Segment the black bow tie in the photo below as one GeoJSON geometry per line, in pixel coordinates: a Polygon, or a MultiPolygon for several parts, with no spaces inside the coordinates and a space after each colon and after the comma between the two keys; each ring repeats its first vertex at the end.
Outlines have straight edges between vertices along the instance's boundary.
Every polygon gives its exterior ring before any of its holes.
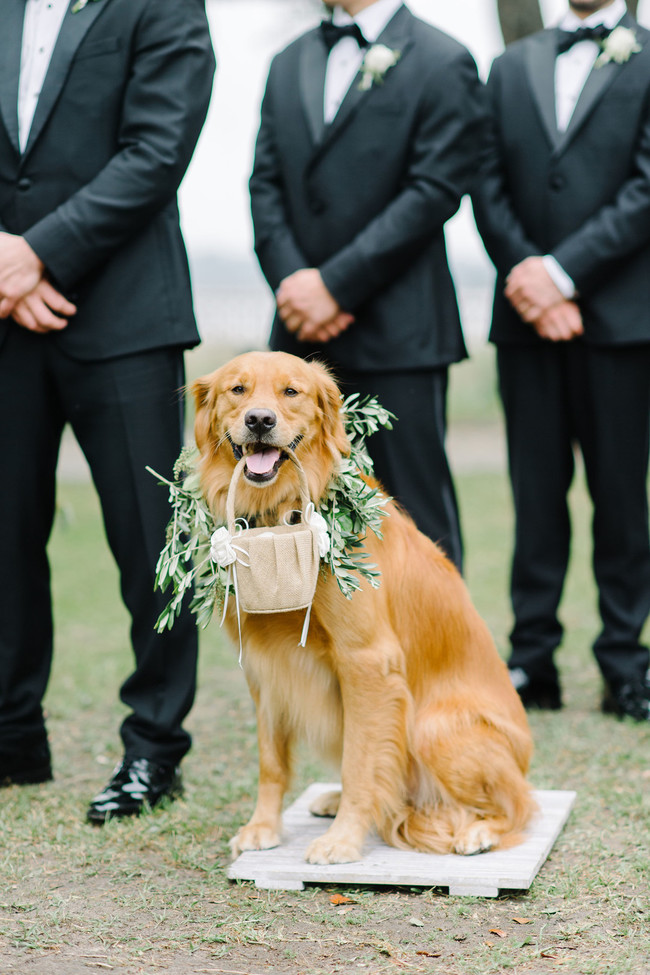
{"type": "Polygon", "coordinates": [[[569,50],[575,44],[587,40],[591,40],[600,43],[612,32],[612,28],[608,28],[602,25],[591,27],[582,27],[574,31],[558,30],[558,53],[563,53],[569,50]]]}
{"type": "Polygon", "coordinates": [[[356,23],[347,24],[339,26],[334,24],[328,20],[323,20],[320,25],[321,36],[329,52],[342,38],[348,36],[354,38],[360,47],[368,47],[368,42],[364,37],[359,27],[356,23]]]}

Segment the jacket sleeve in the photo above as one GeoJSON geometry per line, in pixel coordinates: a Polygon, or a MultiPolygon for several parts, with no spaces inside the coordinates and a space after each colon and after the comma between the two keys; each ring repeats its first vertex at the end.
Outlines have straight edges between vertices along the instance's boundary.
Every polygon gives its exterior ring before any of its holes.
{"type": "Polygon", "coordinates": [[[480,152],[479,175],[472,198],[475,221],[487,253],[501,276],[506,276],[514,266],[527,257],[540,254],[539,248],[527,236],[513,206],[507,183],[507,169],[499,123],[501,112],[500,87],[502,83],[501,60],[497,59],[494,63],[486,86],[489,120],[485,130],[485,138],[480,152]]]}
{"type": "Polygon", "coordinates": [[[261,120],[256,142],[253,168],[249,184],[251,208],[255,239],[255,250],[262,272],[274,293],[283,279],[299,269],[307,267],[309,263],[298,244],[292,231],[286,205],[276,139],[277,126],[275,119],[273,92],[277,60],[273,60],[261,108],[261,120]]]}
{"type": "Polygon", "coordinates": [[[613,200],[601,208],[550,252],[573,280],[579,293],[586,294],[602,280],[602,274],[607,272],[608,268],[619,265],[622,259],[648,244],[650,240],[650,93],[647,93],[644,116],[639,127],[630,176],[620,187],[613,200]]]}
{"type": "Polygon", "coordinates": [[[147,3],[133,39],[129,78],[124,79],[123,109],[115,154],[91,182],[81,188],[55,210],[34,225],[23,235],[61,287],[68,287],[108,257],[173,199],[191,158],[206,115],[210,97],[215,64],[203,0],[159,0],[147,3]]]}
{"type": "Polygon", "coordinates": [[[401,191],[351,242],[322,264],[320,270],[325,284],[343,308],[352,310],[366,301],[405,271],[430,243],[432,236],[441,233],[445,223],[456,211],[464,194],[470,189],[485,120],[483,87],[478,77],[475,62],[466,50],[455,47],[453,57],[432,61],[430,70],[421,87],[421,98],[416,127],[412,133],[409,160],[401,191]]]}

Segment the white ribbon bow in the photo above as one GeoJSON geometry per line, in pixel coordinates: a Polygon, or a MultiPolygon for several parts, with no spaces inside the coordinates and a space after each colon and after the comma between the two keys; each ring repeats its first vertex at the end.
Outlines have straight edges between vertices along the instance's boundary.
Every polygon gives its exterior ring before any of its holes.
{"type": "Polygon", "coordinates": [[[210,558],[221,567],[225,567],[231,564],[237,560],[237,553],[235,547],[232,543],[232,538],[226,526],[222,526],[215,531],[211,537],[210,558]]]}

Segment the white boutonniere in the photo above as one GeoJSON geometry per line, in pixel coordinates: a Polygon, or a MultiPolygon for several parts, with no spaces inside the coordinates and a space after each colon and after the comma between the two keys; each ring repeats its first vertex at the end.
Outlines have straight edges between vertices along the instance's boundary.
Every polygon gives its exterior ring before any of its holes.
{"type": "Polygon", "coordinates": [[[599,67],[612,61],[618,64],[626,63],[632,55],[641,51],[641,47],[638,43],[633,29],[622,27],[616,27],[601,43],[601,52],[595,62],[595,66],[599,67]]]}
{"type": "Polygon", "coordinates": [[[381,84],[387,71],[396,64],[401,56],[401,51],[392,50],[384,45],[377,44],[371,46],[366,53],[360,69],[362,76],[359,88],[365,91],[370,89],[374,83],[381,84]]]}
{"type": "Polygon", "coordinates": [[[72,6],[71,11],[72,14],[76,14],[85,8],[88,2],[98,2],[98,0],[77,0],[77,2],[72,6]]]}

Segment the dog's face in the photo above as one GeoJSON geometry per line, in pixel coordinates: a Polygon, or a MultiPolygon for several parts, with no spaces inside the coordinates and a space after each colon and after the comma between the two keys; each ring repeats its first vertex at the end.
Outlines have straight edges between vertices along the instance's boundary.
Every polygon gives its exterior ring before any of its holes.
{"type": "Polygon", "coordinates": [[[197,380],[192,387],[196,406],[195,437],[201,456],[201,478],[208,502],[216,514],[220,506],[220,495],[227,491],[234,467],[245,456],[243,509],[249,512],[274,509],[298,495],[298,483],[293,464],[286,464],[288,449],[295,452],[306,471],[313,500],[320,500],[336,460],[350,451],[340,415],[341,397],[336,385],[323,365],[280,352],[252,352],[239,356],[213,373],[197,380]],[[247,488],[260,492],[260,497],[253,498],[247,488]]]}

